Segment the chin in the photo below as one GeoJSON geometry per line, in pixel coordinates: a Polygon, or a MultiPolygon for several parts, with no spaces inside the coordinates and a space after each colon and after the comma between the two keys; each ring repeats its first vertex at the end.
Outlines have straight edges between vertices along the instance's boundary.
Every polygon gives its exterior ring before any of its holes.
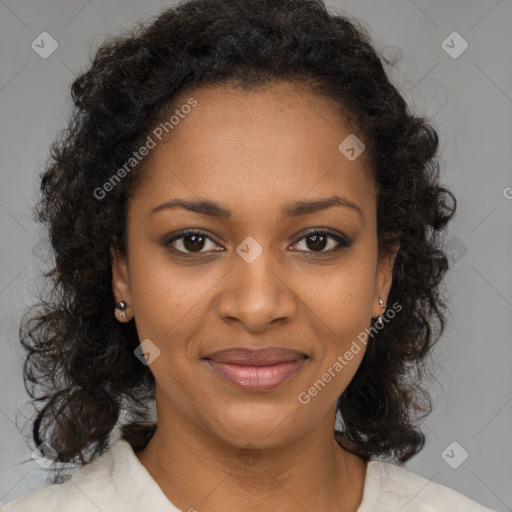
{"type": "MultiPolygon", "coordinates": [[[[294,437],[295,430],[301,427],[290,407],[279,407],[269,403],[257,404],[251,402],[244,405],[233,403],[231,408],[224,410],[224,415],[216,421],[207,421],[214,430],[217,436],[227,443],[239,447],[245,447],[252,445],[260,449],[270,448],[284,444],[294,437]]],[[[296,437],[300,437],[300,432],[296,431],[296,437]]],[[[304,432],[308,429],[304,426],[304,432]]]]}

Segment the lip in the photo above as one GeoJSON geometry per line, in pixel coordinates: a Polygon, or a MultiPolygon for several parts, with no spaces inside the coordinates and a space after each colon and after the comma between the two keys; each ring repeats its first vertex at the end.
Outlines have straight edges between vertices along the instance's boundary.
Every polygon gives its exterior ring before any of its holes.
{"type": "Polygon", "coordinates": [[[300,369],[304,363],[308,359],[306,355],[298,351],[279,347],[271,347],[255,350],[240,347],[219,351],[211,354],[204,358],[215,373],[239,388],[250,391],[264,391],[272,389],[291,379],[300,369]]]}

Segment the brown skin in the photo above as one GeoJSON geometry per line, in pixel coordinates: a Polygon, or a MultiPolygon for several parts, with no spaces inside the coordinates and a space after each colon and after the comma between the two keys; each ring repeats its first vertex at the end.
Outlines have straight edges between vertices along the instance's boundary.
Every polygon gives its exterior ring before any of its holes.
{"type": "Polygon", "coordinates": [[[113,291],[117,302],[124,300],[128,305],[125,322],[135,317],[140,340],[149,338],[162,352],[149,366],[156,379],[157,431],[145,449],[136,455],[172,503],[185,512],[192,507],[202,512],[329,510],[356,511],[362,499],[366,465],[362,459],[342,449],[333,439],[336,401],[352,379],[364,355],[364,348],[306,405],[300,403],[297,396],[311,387],[383,309],[379,304],[379,295],[387,303],[396,253],[378,258],[377,242],[376,189],[367,172],[365,154],[350,162],[337,147],[352,132],[335,109],[334,103],[299,86],[281,82],[255,90],[235,90],[224,87],[203,87],[179,99],[183,104],[192,96],[198,103],[153,151],[144,182],[136,191],[128,206],[128,258],[114,257],[113,291]],[[214,351],[232,347],[260,348],[274,345],[304,351],[310,358],[291,379],[270,391],[243,391],[214,374],[202,358],[214,351]],[[347,198],[361,208],[362,217],[352,208],[336,206],[297,217],[283,218],[279,207],[292,201],[327,198],[336,195],[347,198]],[[208,198],[231,210],[232,218],[214,218],[177,207],[150,215],[151,209],[173,198],[195,199],[208,198]],[[338,243],[329,237],[323,245],[303,232],[312,228],[333,230],[353,240],[352,246],[330,252],[338,243]],[[203,229],[215,240],[199,243],[183,237],[166,248],[162,243],[186,228],[203,229]],[[254,238],[264,251],[254,262],[248,264],[235,250],[248,237],[254,238]]]}

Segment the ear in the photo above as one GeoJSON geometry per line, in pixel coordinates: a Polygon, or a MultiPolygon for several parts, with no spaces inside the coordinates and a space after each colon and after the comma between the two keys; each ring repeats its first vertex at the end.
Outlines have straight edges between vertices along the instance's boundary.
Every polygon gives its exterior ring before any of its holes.
{"type": "Polygon", "coordinates": [[[132,314],[132,302],[129,275],[127,262],[125,257],[124,257],[112,247],[110,247],[110,251],[112,267],[112,290],[115,298],[116,304],[123,301],[127,304],[126,313],[127,318],[131,318],[132,314]]]}
{"type": "Polygon", "coordinates": [[[384,309],[380,306],[379,297],[387,304],[389,293],[392,283],[392,274],[395,260],[400,247],[399,243],[394,246],[390,252],[381,256],[379,260],[373,306],[372,313],[372,317],[377,317],[383,313],[384,309]]]}

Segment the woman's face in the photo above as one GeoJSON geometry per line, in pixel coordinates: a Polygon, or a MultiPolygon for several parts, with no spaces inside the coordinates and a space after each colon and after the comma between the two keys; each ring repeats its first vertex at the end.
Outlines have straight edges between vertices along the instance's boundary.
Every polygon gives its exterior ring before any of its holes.
{"type": "Polygon", "coordinates": [[[365,347],[357,338],[382,311],[379,296],[386,302],[391,282],[392,257],[377,259],[376,189],[369,177],[365,153],[351,160],[337,147],[352,133],[329,100],[285,82],[269,87],[246,91],[217,87],[201,88],[181,98],[172,129],[154,131],[151,137],[155,141],[143,185],[138,188],[128,206],[127,223],[128,259],[115,259],[113,284],[116,300],[128,302],[127,317],[135,319],[140,341],[151,340],[143,345],[157,383],[157,412],[178,424],[197,428],[235,446],[273,447],[306,434],[323,423],[332,428],[336,401],[352,379],[364,355],[365,347]],[[257,348],[278,347],[295,351],[269,358],[250,364],[245,353],[230,354],[235,359],[208,359],[214,352],[235,348],[257,348]],[[208,201],[199,211],[161,205],[179,199],[189,202],[208,201]],[[178,238],[182,230],[203,231],[211,240],[198,233],[178,238]],[[327,208],[319,203],[336,196],[341,200],[327,208]]]}

